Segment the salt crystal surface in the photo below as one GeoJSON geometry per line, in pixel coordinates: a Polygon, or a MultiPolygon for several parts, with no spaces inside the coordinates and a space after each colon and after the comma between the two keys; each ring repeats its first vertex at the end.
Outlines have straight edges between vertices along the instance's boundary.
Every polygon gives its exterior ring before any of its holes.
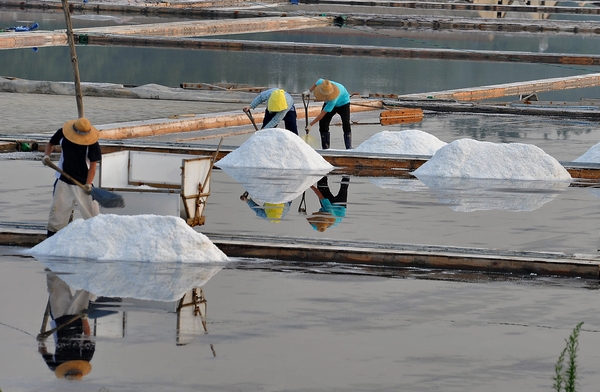
{"type": "Polygon", "coordinates": [[[216,166],[220,168],[241,167],[246,167],[272,169],[320,170],[330,170],[334,167],[298,136],[287,130],[275,128],[271,128],[257,131],[239,147],[217,162],[216,166]]]}
{"type": "Polygon", "coordinates": [[[357,147],[354,151],[361,152],[385,153],[392,154],[415,155],[432,155],[440,148],[447,144],[431,134],[418,130],[406,130],[402,131],[382,131],[372,136],[357,147]]]}
{"type": "Polygon", "coordinates": [[[570,180],[571,176],[565,168],[554,158],[547,154],[537,146],[519,143],[507,144],[484,142],[477,141],[470,139],[459,139],[439,149],[430,160],[413,172],[416,177],[431,176],[491,179],[533,180],[570,180]]]}
{"type": "Polygon", "coordinates": [[[29,250],[30,254],[103,260],[125,260],[159,262],[187,262],[194,263],[227,261],[228,257],[204,235],[194,230],[180,217],[149,215],[122,215],[102,214],[87,220],[77,219],[54,235],[29,250]]]}
{"type": "Polygon", "coordinates": [[[600,142],[593,146],[581,156],[573,160],[573,162],[597,163],[600,163],[600,142]]]}

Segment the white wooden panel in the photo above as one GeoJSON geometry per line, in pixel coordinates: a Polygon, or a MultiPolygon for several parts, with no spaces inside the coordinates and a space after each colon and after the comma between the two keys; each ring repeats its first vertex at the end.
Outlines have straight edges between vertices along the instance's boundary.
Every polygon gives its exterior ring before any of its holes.
{"type": "Polygon", "coordinates": [[[130,156],[129,181],[135,183],[147,183],[173,185],[181,187],[181,180],[183,160],[189,158],[193,158],[196,156],[190,155],[146,152],[136,151],[130,151],[130,156]]]}
{"type": "Polygon", "coordinates": [[[203,214],[204,206],[207,200],[210,189],[210,179],[209,175],[213,162],[211,157],[199,157],[192,159],[186,159],[184,162],[184,167],[182,185],[182,194],[184,202],[189,215],[188,218],[196,218],[196,199],[199,194],[199,184],[202,184],[202,194],[201,199],[203,202],[200,206],[199,213],[200,217],[203,214]]]}
{"type": "Polygon", "coordinates": [[[128,173],[129,151],[120,151],[103,155],[100,165],[98,186],[102,188],[120,188],[127,187],[128,183],[128,173]]]}

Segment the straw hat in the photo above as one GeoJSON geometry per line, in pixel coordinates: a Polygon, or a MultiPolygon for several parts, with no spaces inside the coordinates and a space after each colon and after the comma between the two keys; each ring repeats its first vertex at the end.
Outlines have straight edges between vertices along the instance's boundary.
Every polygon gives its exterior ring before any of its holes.
{"type": "Polygon", "coordinates": [[[56,378],[63,378],[71,380],[81,380],[83,376],[84,376],[90,373],[92,366],[88,361],[80,360],[72,360],[63,363],[56,368],[55,372],[56,378]]]}
{"type": "Polygon", "coordinates": [[[330,214],[321,212],[314,212],[311,217],[306,218],[314,229],[320,232],[324,232],[328,228],[336,222],[336,218],[330,214]]]}
{"type": "Polygon", "coordinates": [[[317,85],[313,92],[316,99],[324,101],[330,101],[338,97],[340,92],[339,93],[339,88],[328,80],[323,80],[322,84],[317,85]]]}
{"type": "Polygon", "coordinates": [[[284,90],[280,89],[275,89],[271,94],[268,100],[267,106],[268,112],[280,112],[288,108],[287,103],[285,95],[284,90]]]}
{"type": "Polygon", "coordinates": [[[63,133],[66,138],[70,141],[76,144],[81,145],[91,145],[97,142],[99,137],[99,131],[95,127],[91,125],[90,121],[86,118],[79,118],[79,119],[66,122],[63,127],[63,133]]]}

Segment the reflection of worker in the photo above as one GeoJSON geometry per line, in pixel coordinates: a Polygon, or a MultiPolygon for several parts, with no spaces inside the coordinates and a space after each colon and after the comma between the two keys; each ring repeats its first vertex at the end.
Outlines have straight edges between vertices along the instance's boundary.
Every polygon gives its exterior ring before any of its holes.
{"type": "Polygon", "coordinates": [[[39,345],[39,351],[49,368],[55,373],[56,377],[74,380],[79,380],[91,371],[91,360],[95,351],[95,342],[89,339],[90,331],[88,320],[85,314],[89,304],[92,294],[84,290],[79,290],[72,294],[69,286],[54,273],[47,273],[47,287],[49,294],[49,314],[52,319],[51,324],[52,328],[46,335],[53,331],[55,350],[54,354],[48,353],[44,340],[47,336],[40,334],[39,345]]]}
{"type": "Polygon", "coordinates": [[[292,202],[291,201],[284,203],[264,203],[262,207],[249,197],[248,192],[244,192],[240,197],[240,200],[245,201],[250,208],[254,211],[257,216],[268,220],[274,223],[279,223],[281,220],[288,212],[292,202]]]}
{"type": "Polygon", "coordinates": [[[56,173],[57,180],[54,185],[53,198],[47,226],[47,237],[51,236],[68,224],[74,207],[77,204],[84,220],[99,214],[99,207],[89,194],[96,171],[97,164],[101,159],[101,149],[98,143],[99,131],[85,118],[78,119],[66,122],[51,138],[45,147],[45,155],[42,161],[45,166],[50,159],[49,155],[54,151],[55,146],[61,146],[61,155],[58,167],[86,187],[88,192],[75,185],[72,181],[60,173],[56,173]]]}
{"type": "Polygon", "coordinates": [[[269,128],[275,128],[283,119],[286,129],[298,135],[297,126],[297,117],[293,99],[288,93],[281,89],[273,88],[262,92],[247,106],[243,108],[244,112],[254,109],[262,103],[267,102],[267,107],[265,111],[263,122],[262,129],[269,128]]]}
{"type": "Polygon", "coordinates": [[[313,228],[321,232],[325,231],[329,227],[338,225],[346,214],[349,183],[350,179],[346,176],[342,177],[340,187],[337,195],[333,195],[329,188],[327,175],[317,181],[317,187],[311,185],[311,188],[318,197],[321,205],[320,209],[309,217],[307,219],[313,228]]]}
{"type": "Polygon", "coordinates": [[[309,96],[312,91],[316,99],[324,101],[322,109],[315,119],[310,122],[305,129],[307,133],[310,131],[311,126],[318,122],[321,139],[322,149],[330,149],[330,133],[329,128],[331,120],[335,114],[339,114],[342,121],[343,136],[346,149],[352,149],[351,125],[350,116],[350,95],[346,89],[342,84],[329,80],[319,79],[316,83],[311,86],[310,89],[304,92],[302,96],[309,96]]]}

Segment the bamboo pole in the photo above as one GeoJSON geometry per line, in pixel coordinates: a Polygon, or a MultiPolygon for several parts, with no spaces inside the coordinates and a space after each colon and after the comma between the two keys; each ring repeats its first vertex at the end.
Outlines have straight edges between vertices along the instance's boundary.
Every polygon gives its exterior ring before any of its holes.
{"type": "Polygon", "coordinates": [[[67,29],[67,34],[73,70],[74,78],[75,89],[78,112],[78,117],[80,118],[84,117],[83,97],[81,88],[81,84],[78,66],[78,62],[75,48],[74,37],[70,15],[68,0],[61,0],[63,8],[67,29]]]}

